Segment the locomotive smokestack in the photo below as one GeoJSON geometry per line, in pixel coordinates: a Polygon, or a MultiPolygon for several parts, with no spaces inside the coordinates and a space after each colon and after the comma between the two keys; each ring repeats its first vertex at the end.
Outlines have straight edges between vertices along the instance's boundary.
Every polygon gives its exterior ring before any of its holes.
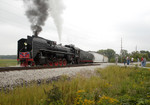
{"type": "Polygon", "coordinates": [[[36,36],[38,36],[38,35],[42,30],[42,28],[40,26],[36,25],[32,25],[31,28],[33,30],[33,34],[36,36]]]}
{"type": "Polygon", "coordinates": [[[38,32],[36,31],[34,31],[34,36],[37,37],[38,36],[38,32]]]}

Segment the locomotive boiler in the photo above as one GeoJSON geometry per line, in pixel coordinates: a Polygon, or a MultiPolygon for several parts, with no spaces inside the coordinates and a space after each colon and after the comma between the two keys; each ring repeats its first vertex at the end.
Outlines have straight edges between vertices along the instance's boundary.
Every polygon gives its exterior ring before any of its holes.
{"type": "Polygon", "coordinates": [[[92,63],[93,61],[93,55],[90,53],[82,50],[78,48],[73,45],[67,45],[63,46],[60,44],[58,44],[54,41],[48,40],[41,37],[39,37],[34,35],[32,36],[27,36],[27,39],[23,38],[19,40],[18,39],[18,44],[17,59],[21,66],[37,66],[41,65],[48,66],[66,66],[67,64],[71,64],[88,63],[92,63]]]}

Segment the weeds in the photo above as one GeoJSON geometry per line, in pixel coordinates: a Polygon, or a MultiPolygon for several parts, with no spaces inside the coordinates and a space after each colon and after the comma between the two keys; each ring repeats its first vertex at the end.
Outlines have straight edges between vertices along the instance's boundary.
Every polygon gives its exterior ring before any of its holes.
{"type": "Polygon", "coordinates": [[[106,68],[102,70],[103,69],[98,69],[95,71],[96,75],[91,75],[87,78],[88,77],[79,74],[72,78],[70,78],[67,76],[62,76],[58,81],[52,82],[49,84],[44,84],[37,86],[36,84],[31,86],[32,87],[20,87],[13,90],[6,94],[4,91],[1,92],[0,97],[0,104],[3,105],[12,105],[10,104],[17,105],[149,105],[150,103],[150,70],[148,69],[142,68],[126,67],[110,66],[106,68]]]}
{"type": "Polygon", "coordinates": [[[15,59],[0,59],[0,67],[4,67],[15,66],[17,65],[17,60],[15,59]]]}

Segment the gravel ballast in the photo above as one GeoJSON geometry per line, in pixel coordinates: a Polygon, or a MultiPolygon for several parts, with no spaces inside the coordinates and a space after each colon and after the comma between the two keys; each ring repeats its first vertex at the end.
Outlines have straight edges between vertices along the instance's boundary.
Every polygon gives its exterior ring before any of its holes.
{"type": "Polygon", "coordinates": [[[0,87],[10,87],[15,85],[19,85],[23,83],[25,80],[25,82],[36,81],[46,79],[52,79],[50,78],[58,77],[62,75],[68,75],[69,77],[73,76],[77,73],[82,71],[86,72],[84,71],[93,71],[97,68],[103,68],[107,66],[109,64],[105,63],[100,65],[94,66],[79,67],[75,67],[59,68],[48,69],[30,70],[14,71],[4,72],[0,72],[0,87]]]}

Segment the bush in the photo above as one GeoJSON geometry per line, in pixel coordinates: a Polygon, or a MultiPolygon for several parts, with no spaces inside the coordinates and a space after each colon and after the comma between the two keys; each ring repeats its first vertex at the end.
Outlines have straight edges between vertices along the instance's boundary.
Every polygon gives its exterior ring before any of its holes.
{"type": "Polygon", "coordinates": [[[110,63],[115,63],[115,58],[111,58],[110,61],[110,63]]]}

